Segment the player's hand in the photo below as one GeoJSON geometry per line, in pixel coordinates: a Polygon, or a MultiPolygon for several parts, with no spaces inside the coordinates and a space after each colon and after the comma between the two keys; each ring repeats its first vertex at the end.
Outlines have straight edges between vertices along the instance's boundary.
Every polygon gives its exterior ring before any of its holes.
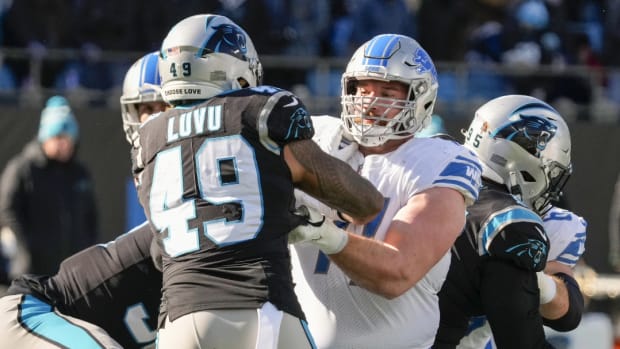
{"type": "Polygon", "coordinates": [[[540,304],[545,304],[551,302],[555,296],[557,291],[557,287],[554,279],[550,276],[541,271],[536,273],[537,275],[538,285],[540,293],[540,304]]]}
{"type": "Polygon", "coordinates": [[[358,145],[356,142],[352,142],[348,144],[341,143],[337,148],[333,150],[331,155],[344,162],[349,162],[349,161],[357,151],[358,149],[358,145]]]}
{"type": "Polygon", "coordinates": [[[348,241],[348,233],[337,227],[332,220],[328,219],[320,213],[312,209],[305,206],[301,206],[297,208],[296,214],[304,217],[305,223],[300,225],[291,231],[288,236],[290,244],[304,242],[308,242],[314,245],[327,254],[334,254],[343,250],[348,241]]]}

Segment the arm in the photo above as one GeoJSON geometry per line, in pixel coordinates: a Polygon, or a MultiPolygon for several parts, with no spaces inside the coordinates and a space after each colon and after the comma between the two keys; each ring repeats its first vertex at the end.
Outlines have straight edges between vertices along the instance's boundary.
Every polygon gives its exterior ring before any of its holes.
{"type": "Polygon", "coordinates": [[[537,286],[535,272],[520,267],[508,260],[490,257],[481,269],[480,299],[492,331],[497,348],[515,349],[530,348],[549,348],[548,344],[546,344],[542,318],[538,312],[539,301],[536,290],[537,286]]]}
{"type": "Polygon", "coordinates": [[[370,182],[356,173],[348,164],[333,157],[324,152],[311,140],[302,140],[289,143],[284,146],[284,159],[287,163],[291,172],[292,178],[297,188],[315,197],[329,206],[341,211],[351,217],[356,224],[363,224],[370,221],[383,208],[383,197],[370,182]]]}
{"type": "Polygon", "coordinates": [[[394,298],[401,295],[416,284],[448,251],[464,227],[466,206],[463,197],[458,191],[449,188],[435,187],[414,196],[394,215],[383,242],[348,233],[349,242],[340,253],[330,255],[331,259],[358,285],[387,298],[394,298]]]}
{"type": "MultiPolygon", "coordinates": [[[[579,287],[573,277],[573,271],[569,266],[555,261],[549,261],[545,269],[543,277],[549,282],[553,282],[555,287],[555,294],[549,302],[540,305],[540,312],[544,319],[545,324],[558,331],[569,331],[577,327],[580,321],[584,306],[584,300],[579,287]]],[[[539,277],[539,287],[541,287],[540,276],[539,277]]]]}
{"type": "MultiPolygon", "coordinates": [[[[567,288],[561,280],[553,276],[553,274],[560,272],[573,276],[572,270],[567,266],[555,261],[548,261],[544,271],[545,277],[548,281],[553,283],[555,287],[555,293],[550,301],[543,304],[541,301],[540,311],[544,318],[552,320],[557,319],[568,311],[569,303],[567,288]]],[[[539,280],[539,289],[541,286],[539,280]]]]}

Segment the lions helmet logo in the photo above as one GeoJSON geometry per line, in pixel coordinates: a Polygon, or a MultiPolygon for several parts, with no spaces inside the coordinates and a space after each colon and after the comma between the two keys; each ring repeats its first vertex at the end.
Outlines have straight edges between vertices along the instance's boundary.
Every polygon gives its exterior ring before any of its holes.
{"type": "Polygon", "coordinates": [[[426,72],[430,72],[432,76],[433,83],[437,81],[438,77],[436,69],[430,57],[426,51],[422,48],[418,48],[414,55],[414,63],[417,65],[416,70],[418,73],[422,74],[426,72]]]}

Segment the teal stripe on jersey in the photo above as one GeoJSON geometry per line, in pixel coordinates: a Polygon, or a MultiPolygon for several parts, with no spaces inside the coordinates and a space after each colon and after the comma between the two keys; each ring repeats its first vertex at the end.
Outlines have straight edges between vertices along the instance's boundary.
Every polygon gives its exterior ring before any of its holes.
{"type": "Polygon", "coordinates": [[[542,226],[542,219],[534,212],[526,208],[518,206],[515,206],[506,211],[500,212],[489,220],[490,221],[484,226],[482,236],[482,243],[481,247],[484,253],[488,253],[487,247],[496,235],[509,224],[520,222],[529,222],[536,223],[542,226]]]}
{"type": "Polygon", "coordinates": [[[31,295],[26,295],[19,307],[19,322],[23,326],[30,332],[44,339],[54,343],[62,347],[72,349],[105,349],[102,345],[84,329],[72,323],[55,313],[50,305],[31,295]]]}

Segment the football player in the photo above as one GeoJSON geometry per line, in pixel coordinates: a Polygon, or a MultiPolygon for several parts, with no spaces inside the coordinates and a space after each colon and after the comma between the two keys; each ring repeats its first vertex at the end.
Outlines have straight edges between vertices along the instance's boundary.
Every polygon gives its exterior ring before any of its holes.
{"type": "MultiPolygon", "coordinates": [[[[36,275],[24,275],[14,280],[6,296],[0,299],[0,348],[61,348],[80,349],[103,348],[144,348],[154,346],[158,311],[161,295],[161,273],[154,265],[150,251],[152,240],[152,233],[149,226],[145,223],[109,243],[90,247],[66,259],[61,263],[58,273],[52,276],[36,275]]],[[[123,85],[123,93],[120,101],[124,126],[129,143],[133,145],[138,124],[151,113],[163,111],[166,106],[159,92],[158,54],[150,53],[137,60],[127,71],[123,85]]]]}
{"type": "Polygon", "coordinates": [[[163,263],[163,294],[158,335],[158,348],[310,348],[314,345],[305,325],[303,313],[293,290],[287,234],[302,221],[294,212],[293,188],[299,188],[361,223],[371,220],[380,210],[383,200],[379,192],[345,163],[324,153],[311,140],[314,130],[309,114],[300,99],[288,91],[269,86],[261,86],[262,68],[251,39],[244,30],[222,15],[195,15],[182,20],[171,29],[162,43],[159,69],[162,76],[162,96],[174,108],[148,118],[139,129],[139,149],[134,160],[140,200],[156,236],[163,263]]]}
{"type": "Polygon", "coordinates": [[[558,311],[558,304],[551,306],[552,299],[559,298],[558,290],[574,292],[576,283],[570,275],[570,269],[559,263],[550,264],[548,271],[555,274],[554,278],[544,274],[550,247],[549,239],[546,234],[542,217],[550,208],[550,203],[558,198],[572,170],[570,155],[571,144],[569,130],[561,115],[549,105],[533,97],[521,95],[507,95],[491,100],[477,110],[474,119],[465,134],[465,146],[476,153],[483,165],[483,184],[478,201],[469,209],[465,231],[457,240],[453,248],[453,257],[448,276],[440,293],[441,322],[433,349],[455,348],[466,333],[470,316],[486,316],[498,348],[551,348],[545,339],[543,328],[543,315],[556,324],[574,322],[574,316],[581,313],[583,302],[563,316],[558,311]],[[560,289],[558,283],[567,286],[560,289]]]}
{"type": "MultiPolygon", "coordinates": [[[[573,270],[585,250],[586,231],[587,223],[585,219],[568,210],[552,206],[543,216],[543,225],[549,239],[550,245],[547,264],[544,271],[544,276],[540,271],[537,275],[539,279],[539,288],[544,291],[541,295],[541,314],[545,325],[562,332],[569,331],[577,327],[580,321],[584,305],[584,301],[578,284],[573,281],[573,270]],[[555,273],[563,273],[554,277],[555,273]],[[570,278],[562,277],[567,274],[570,278]],[[545,299],[549,302],[542,303],[545,299]]],[[[463,338],[457,348],[462,349],[484,349],[496,345],[492,341],[492,332],[485,317],[470,320],[467,336],[463,338]]]]}
{"type": "MultiPolygon", "coordinates": [[[[464,227],[466,208],[477,199],[481,168],[474,154],[455,141],[438,138],[418,138],[413,135],[430,121],[437,95],[438,84],[435,66],[426,51],[413,39],[404,35],[386,34],[373,37],[354,53],[342,77],[342,113],[340,119],[328,116],[312,118],[317,130],[314,140],[327,152],[346,160],[349,165],[374,184],[384,197],[383,210],[374,220],[366,224],[351,221],[344,230],[331,225],[327,219],[319,228],[311,225],[301,226],[291,233],[297,243],[293,247],[293,269],[296,291],[308,318],[309,326],[319,348],[431,348],[439,320],[437,296],[449,267],[451,246],[464,227]]],[[[344,217],[299,194],[300,203],[342,223],[344,217]]]]}

